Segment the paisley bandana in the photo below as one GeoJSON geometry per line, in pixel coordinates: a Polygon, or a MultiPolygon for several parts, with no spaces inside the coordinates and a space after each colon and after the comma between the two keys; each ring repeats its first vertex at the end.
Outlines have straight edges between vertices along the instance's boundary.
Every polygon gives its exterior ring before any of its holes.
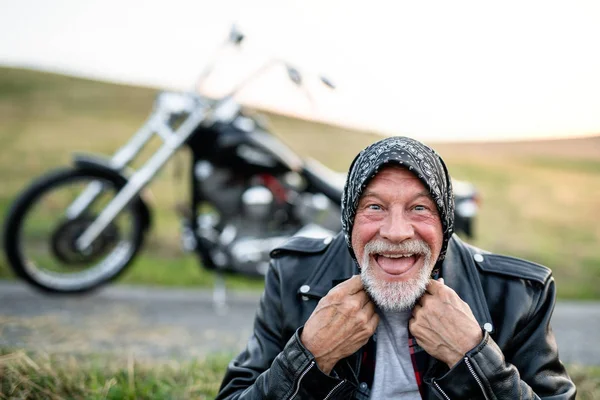
{"type": "Polygon", "coordinates": [[[390,137],[379,141],[362,150],[352,162],[346,181],[342,198],[342,229],[352,257],[356,258],[351,246],[351,237],[354,220],[359,201],[362,193],[372,178],[384,167],[388,164],[395,164],[406,168],[417,176],[429,190],[430,194],[436,205],[441,219],[443,232],[443,242],[441,251],[437,261],[438,265],[445,257],[449,240],[452,235],[454,226],[454,199],[450,177],[444,162],[434,150],[420,142],[406,137],[390,137]]]}

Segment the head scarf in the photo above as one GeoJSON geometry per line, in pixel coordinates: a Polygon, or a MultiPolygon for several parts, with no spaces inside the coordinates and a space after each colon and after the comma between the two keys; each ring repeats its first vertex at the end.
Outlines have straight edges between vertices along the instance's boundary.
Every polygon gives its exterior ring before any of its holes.
{"type": "Polygon", "coordinates": [[[406,168],[417,176],[429,190],[431,197],[435,203],[441,219],[443,234],[443,242],[438,262],[442,261],[445,257],[448,245],[454,226],[454,199],[450,177],[445,164],[441,158],[433,149],[418,141],[405,137],[389,137],[372,144],[360,152],[352,162],[346,181],[342,198],[342,229],[352,257],[356,259],[351,242],[351,236],[357,208],[362,193],[370,181],[382,168],[388,165],[398,165],[406,168]]]}

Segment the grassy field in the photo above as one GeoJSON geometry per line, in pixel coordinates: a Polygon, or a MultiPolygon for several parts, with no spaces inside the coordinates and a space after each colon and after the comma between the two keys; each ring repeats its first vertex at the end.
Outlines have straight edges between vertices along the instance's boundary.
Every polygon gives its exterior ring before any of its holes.
{"type": "MultiPolygon", "coordinates": [[[[479,188],[483,200],[481,214],[477,222],[474,244],[487,249],[533,260],[551,267],[557,280],[559,298],[600,299],[600,216],[600,136],[592,138],[528,143],[474,143],[468,144],[430,143],[446,160],[453,176],[471,181],[479,188]]],[[[0,72],[0,182],[0,215],[4,215],[15,196],[35,177],[54,167],[68,165],[73,151],[110,154],[130,137],[149,113],[156,90],[115,85],[32,71],[2,68],[0,72]]],[[[170,163],[148,189],[153,209],[155,223],[142,255],[122,278],[123,282],[180,285],[210,286],[213,276],[199,268],[195,258],[179,251],[178,220],[173,210],[176,203],[186,199],[185,178],[174,181],[175,163],[170,163]]],[[[310,156],[339,171],[346,170],[353,156],[366,145],[380,138],[379,135],[267,114],[267,118],[277,134],[293,149],[303,156],[310,156]]],[[[229,281],[232,286],[260,287],[262,282],[238,279],[229,281]]],[[[12,276],[3,258],[0,262],[0,279],[12,276]]],[[[180,160],[185,164],[188,155],[182,154],[180,160]]]]}
{"type": "Polygon", "coordinates": [[[175,362],[162,363],[150,362],[140,362],[131,358],[117,360],[100,356],[91,357],[84,360],[69,356],[32,355],[22,351],[4,352],[0,351],[0,399],[49,399],[54,400],[65,399],[120,400],[149,399],[213,399],[217,394],[227,363],[231,358],[231,354],[215,354],[205,359],[183,363],[175,362]]]}
{"type": "MultiPolygon", "coordinates": [[[[191,362],[170,362],[166,363],[148,362],[140,362],[130,357],[119,360],[103,358],[99,356],[81,360],[71,356],[63,357],[27,354],[22,351],[0,351],[0,399],[49,399],[53,400],[77,398],[98,399],[213,399],[216,395],[226,367],[232,355],[224,354],[214,354],[207,358],[191,362]]],[[[566,369],[578,388],[578,400],[594,400],[600,397],[600,368],[569,365],[566,369]]]]}

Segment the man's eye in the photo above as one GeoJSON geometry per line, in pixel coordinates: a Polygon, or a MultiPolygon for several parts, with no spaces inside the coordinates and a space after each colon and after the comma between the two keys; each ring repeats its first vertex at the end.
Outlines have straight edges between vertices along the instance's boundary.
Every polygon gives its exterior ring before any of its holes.
{"type": "Polygon", "coordinates": [[[426,211],[427,209],[427,207],[423,205],[418,205],[413,208],[417,211],[426,211]]]}
{"type": "Polygon", "coordinates": [[[379,210],[382,208],[379,205],[375,204],[369,204],[367,207],[368,209],[373,210],[379,210]]]}

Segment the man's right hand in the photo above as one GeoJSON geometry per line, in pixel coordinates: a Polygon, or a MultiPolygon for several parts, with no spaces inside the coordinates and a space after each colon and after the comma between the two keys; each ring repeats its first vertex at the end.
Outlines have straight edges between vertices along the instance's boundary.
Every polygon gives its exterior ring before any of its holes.
{"type": "Polygon", "coordinates": [[[359,274],[351,278],[331,289],[327,295],[320,300],[317,306],[305,324],[300,338],[305,347],[313,354],[319,367],[324,373],[329,374],[338,361],[354,353],[367,343],[370,337],[374,334],[380,318],[375,311],[375,306],[365,291],[359,274]]]}

